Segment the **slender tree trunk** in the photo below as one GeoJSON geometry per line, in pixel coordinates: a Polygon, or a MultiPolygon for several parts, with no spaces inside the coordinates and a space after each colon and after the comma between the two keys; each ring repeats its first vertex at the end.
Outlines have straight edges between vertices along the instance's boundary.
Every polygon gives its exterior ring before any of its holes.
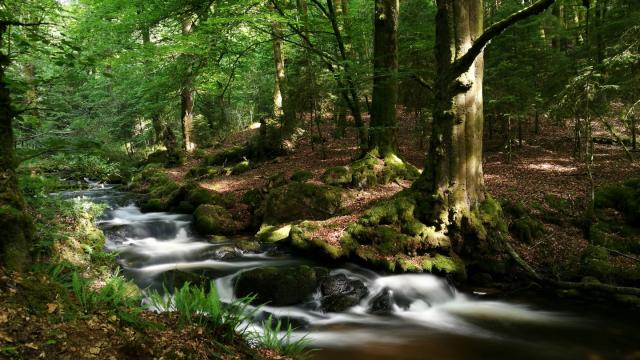
{"type": "MultiPolygon", "coordinates": [[[[12,125],[14,114],[11,106],[10,91],[5,80],[5,67],[9,62],[9,57],[0,51],[0,265],[12,270],[23,271],[30,260],[29,255],[33,233],[31,219],[26,210],[26,204],[19,187],[16,171],[18,164],[15,152],[15,142],[12,125]]],[[[4,36],[8,26],[0,21],[0,49],[2,48],[4,36]]]]}
{"type": "MultiPolygon", "coordinates": [[[[194,106],[193,97],[193,65],[191,56],[185,57],[186,65],[186,70],[182,81],[180,93],[181,97],[181,117],[182,139],[182,147],[183,151],[190,152],[196,148],[192,138],[193,126],[193,110],[194,106]]],[[[186,17],[182,23],[182,34],[185,35],[192,33],[193,25],[193,21],[191,17],[186,17]]]]}
{"type": "MultiPolygon", "coordinates": [[[[339,25],[333,0],[327,0],[327,6],[334,35],[337,43],[340,56],[343,62],[344,71],[343,82],[338,75],[338,86],[342,89],[341,93],[353,116],[355,125],[358,131],[359,143],[361,150],[365,151],[368,147],[368,132],[362,117],[362,113],[358,91],[353,78],[351,67],[349,62],[351,59],[348,54],[348,51],[339,25]]],[[[340,8],[344,19],[348,19],[347,4],[342,0],[340,8]]]]}
{"type": "Polygon", "coordinates": [[[374,73],[371,118],[369,134],[369,150],[377,150],[382,157],[397,152],[397,139],[396,106],[398,94],[397,74],[398,70],[398,38],[397,34],[399,14],[399,0],[375,0],[374,29],[374,50],[373,69],[374,73]]]}
{"type": "Polygon", "coordinates": [[[637,150],[637,140],[636,142],[637,136],[636,121],[636,117],[634,116],[632,116],[630,120],[631,133],[632,147],[633,151],[637,150]]]}
{"type": "Polygon", "coordinates": [[[273,55],[275,67],[275,81],[273,98],[274,104],[274,117],[280,118],[283,130],[283,138],[287,139],[293,134],[298,125],[298,123],[295,112],[290,101],[285,70],[285,63],[283,45],[283,40],[282,25],[278,20],[271,23],[272,31],[272,35],[273,55]]]}

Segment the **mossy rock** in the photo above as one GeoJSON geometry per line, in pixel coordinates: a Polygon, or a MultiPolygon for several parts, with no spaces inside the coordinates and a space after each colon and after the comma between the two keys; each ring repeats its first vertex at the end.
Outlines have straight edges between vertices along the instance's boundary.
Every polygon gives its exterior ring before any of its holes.
{"type": "Polygon", "coordinates": [[[210,284],[211,279],[203,275],[192,272],[180,270],[175,269],[164,272],[160,275],[161,280],[163,284],[166,288],[170,290],[182,288],[187,282],[191,285],[204,288],[208,288],[210,284]]]}
{"type": "Polygon", "coordinates": [[[266,196],[266,195],[262,189],[253,188],[245,192],[241,198],[241,202],[245,204],[250,206],[251,208],[256,209],[260,207],[266,196]]]}
{"type": "Polygon", "coordinates": [[[353,178],[353,174],[348,166],[338,166],[326,169],[324,173],[322,174],[321,179],[325,184],[336,186],[342,186],[351,185],[353,178]]]}
{"type": "Polygon", "coordinates": [[[596,191],[594,204],[597,209],[609,208],[614,209],[620,212],[628,224],[636,227],[640,226],[640,178],[627,179],[623,184],[605,186],[596,191]]]}
{"type": "Polygon", "coordinates": [[[193,224],[195,228],[200,234],[209,235],[233,235],[243,230],[242,224],[234,219],[232,215],[228,210],[221,206],[217,205],[203,204],[196,209],[193,215],[194,217],[193,224]]]}
{"type": "Polygon", "coordinates": [[[338,188],[322,185],[294,182],[288,185],[279,187],[271,190],[263,204],[262,209],[262,214],[264,214],[263,223],[267,225],[273,225],[285,223],[298,220],[322,220],[336,215],[340,210],[342,206],[343,196],[342,190],[338,188]]]}
{"type": "Polygon", "coordinates": [[[528,216],[524,216],[511,222],[509,229],[515,238],[525,243],[529,244],[535,239],[541,237],[544,233],[544,228],[543,224],[539,221],[528,216]]]}
{"type": "Polygon", "coordinates": [[[623,252],[628,252],[638,254],[640,254],[640,229],[630,226],[625,222],[606,220],[601,218],[589,228],[589,236],[592,244],[623,252]]]}
{"type": "Polygon", "coordinates": [[[367,154],[362,158],[352,163],[350,169],[352,176],[352,185],[361,188],[371,187],[380,184],[387,184],[395,180],[403,179],[410,180],[416,180],[420,174],[419,170],[414,166],[392,154],[380,159],[375,152],[367,154]]]}
{"type": "Polygon", "coordinates": [[[255,296],[253,304],[267,304],[273,306],[286,306],[299,304],[311,299],[312,294],[317,288],[321,280],[328,275],[328,270],[321,268],[314,268],[304,265],[299,266],[281,267],[268,267],[251,270],[241,273],[236,280],[235,285],[235,293],[237,297],[255,296]]]}
{"type": "Polygon", "coordinates": [[[286,176],[284,172],[279,172],[277,173],[272,175],[267,178],[267,187],[270,188],[275,188],[279,187],[284,186],[289,183],[289,181],[286,176]]]}
{"type": "Polygon", "coordinates": [[[196,178],[198,179],[211,178],[225,174],[224,168],[220,166],[204,166],[196,167],[190,169],[185,176],[185,178],[196,178]]]}
{"type": "Polygon", "coordinates": [[[319,227],[325,226],[322,222],[312,221],[304,221],[292,226],[290,230],[289,243],[294,247],[298,249],[311,252],[315,254],[319,253],[331,259],[337,260],[345,255],[340,246],[333,245],[322,239],[312,237],[312,232],[316,230],[319,227]]]}
{"type": "Polygon", "coordinates": [[[448,255],[436,254],[433,256],[424,257],[422,261],[422,267],[424,271],[433,273],[453,276],[456,280],[461,281],[466,280],[466,271],[464,262],[455,254],[452,253],[448,255]]]}
{"type": "Polygon", "coordinates": [[[250,170],[251,166],[249,161],[245,159],[245,160],[242,161],[234,165],[231,169],[231,174],[233,175],[237,175],[242,174],[250,170]]]}
{"type": "Polygon", "coordinates": [[[271,243],[278,242],[289,238],[291,229],[291,225],[287,224],[287,225],[278,226],[270,225],[262,225],[255,237],[261,241],[271,243]]]}
{"type": "Polygon", "coordinates": [[[248,155],[248,151],[247,147],[241,146],[236,146],[226,149],[224,149],[213,154],[209,155],[204,158],[204,163],[210,166],[223,165],[242,162],[248,155]]]}
{"type": "Polygon", "coordinates": [[[294,172],[291,177],[291,181],[300,182],[305,182],[313,178],[313,173],[309,171],[305,170],[299,170],[295,172],[294,172]]]}

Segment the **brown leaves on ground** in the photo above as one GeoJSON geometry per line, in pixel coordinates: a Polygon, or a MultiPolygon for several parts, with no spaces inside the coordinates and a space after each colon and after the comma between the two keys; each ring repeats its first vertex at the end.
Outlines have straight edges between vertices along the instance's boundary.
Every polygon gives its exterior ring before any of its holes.
{"type": "Polygon", "coordinates": [[[42,288],[31,288],[44,280],[44,276],[33,274],[7,274],[0,267],[0,359],[142,359],[253,359],[261,357],[267,359],[284,359],[276,353],[264,350],[256,351],[247,347],[249,346],[239,337],[230,344],[223,345],[203,327],[195,326],[178,327],[177,315],[169,313],[159,314],[144,311],[141,315],[141,319],[151,325],[141,329],[133,327],[121,320],[112,312],[97,312],[93,314],[81,314],[61,305],[58,300],[65,295],[55,291],[43,292],[42,288]],[[42,299],[30,299],[22,295],[34,292],[42,292],[42,299]]]}
{"type": "MultiPolygon", "coordinates": [[[[494,139],[486,139],[486,150],[483,158],[486,188],[496,199],[521,202],[529,208],[532,204],[543,204],[545,195],[554,195],[568,201],[576,212],[583,211],[587,192],[589,188],[589,179],[585,162],[573,156],[573,133],[569,124],[548,123],[541,123],[540,135],[536,135],[525,124],[522,146],[513,145],[512,161],[508,164],[504,144],[505,136],[495,131],[494,139]]],[[[350,127],[343,138],[335,139],[331,136],[332,126],[323,126],[321,130],[325,142],[323,147],[310,141],[311,135],[318,135],[316,130],[301,139],[296,148],[291,154],[261,164],[256,168],[239,175],[218,177],[202,181],[201,185],[209,189],[236,194],[236,198],[249,189],[266,187],[270,176],[283,172],[288,176],[299,170],[309,170],[314,176],[313,181],[319,181],[320,176],[327,168],[351,163],[359,154],[355,129],[350,127]]],[[[531,244],[513,244],[526,260],[543,268],[561,263],[570,266],[587,245],[580,229],[572,224],[545,224],[545,237],[531,244]]],[[[365,190],[353,189],[348,190],[347,215],[330,219],[331,226],[324,226],[312,235],[336,246],[346,225],[358,219],[373,202],[390,197],[411,184],[403,182],[377,186],[365,190]]],[[[640,174],[640,163],[628,161],[623,150],[617,145],[595,144],[593,173],[596,186],[619,181],[631,176],[640,174]]],[[[424,163],[425,149],[420,149],[416,128],[417,122],[413,115],[399,111],[399,156],[419,167],[424,163]]],[[[230,135],[221,146],[241,145],[256,134],[257,130],[253,129],[230,135]]],[[[177,178],[183,175],[194,162],[174,171],[177,178]]],[[[605,130],[596,128],[593,136],[610,136],[605,130]]]]}

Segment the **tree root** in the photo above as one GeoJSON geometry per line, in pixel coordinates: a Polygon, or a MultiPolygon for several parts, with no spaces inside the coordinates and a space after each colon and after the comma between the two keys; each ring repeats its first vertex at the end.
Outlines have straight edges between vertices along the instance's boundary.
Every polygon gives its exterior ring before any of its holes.
{"type": "Polygon", "coordinates": [[[593,291],[601,292],[611,294],[619,294],[640,296],[640,288],[619,286],[609,284],[561,281],[551,279],[544,277],[535,271],[527,262],[522,259],[508,242],[505,238],[503,242],[504,247],[516,263],[523,268],[530,277],[546,285],[560,288],[593,291]]]}

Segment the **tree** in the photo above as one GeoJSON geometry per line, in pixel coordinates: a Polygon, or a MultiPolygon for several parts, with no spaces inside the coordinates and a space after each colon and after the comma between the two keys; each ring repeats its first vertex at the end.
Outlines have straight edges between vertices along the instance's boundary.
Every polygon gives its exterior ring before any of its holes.
{"type": "MultiPolygon", "coordinates": [[[[473,214],[482,210],[481,205],[487,199],[484,186],[482,163],[483,116],[482,82],[483,78],[483,50],[490,41],[510,26],[521,20],[541,12],[553,4],[555,0],[542,0],[496,23],[483,31],[483,0],[437,0],[435,56],[437,71],[434,88],[433,124],[431,141],[424,172],[412,187],[431,201],[432,208],[430,222],[436,222],[439,228],[446,230],[450,238],[462,240],[461,233],[467,232],[482,238],[486,235],[478,222],[481,217],[473,214]]],[[[473,252],[475,243],[466,249],[473,252]]]]}
{"type": "Polygon", "coordinates": [[[399,0],[375,0],[374,33],[374,54],[373,63],[374,71],[371,119],[369,134],[369,150],[377,150],[380,155],[384,157],[397,151],[396,105],[398,96],[398,36],[399,0]]]}
{"type": "MultiPolygon", "coordinates": [[[[29,253],[33,235],[31,219],[26,210],[26,205],[19,187],[16,171],[18,163],[15,151],[15,142],[13,130],[13,120],[16,113],[12,107],[10,90],[5,79],[5,68],[9,65],[10,60],[7,54],[0,50],[0,230],[0,264],[12,270],[23,270],[29,261],[29,253]]],[[[7,21],[0,19],[0,49],[3,48],[5,35],[9,26],[14,25],[20,26],[25,24],[7,21]]]]}

